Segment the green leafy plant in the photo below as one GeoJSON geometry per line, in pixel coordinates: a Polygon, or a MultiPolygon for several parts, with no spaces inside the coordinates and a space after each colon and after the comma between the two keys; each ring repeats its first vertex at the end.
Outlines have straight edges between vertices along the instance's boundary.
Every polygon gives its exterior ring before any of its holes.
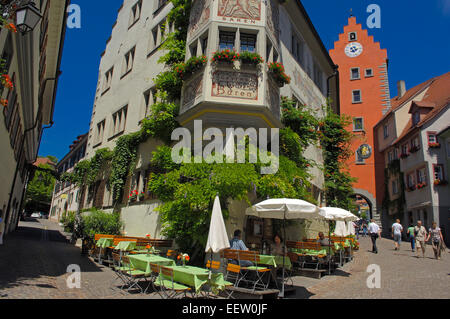
{"type": "Polygon", "coordinates": [[[281,63],[277,62],[272,62],[268,64],[268,66],[269,74],[272,76],[279,85],[279,86],[283,86],[287,84],[290,84],[291,80],[291,78],[285,73],[285,69],[283,65],[281,63]]]}
{"type": "Polygon", "coordinates": [[[239,60],[243,63],[245,64],[258,65],[264,62],[263,58],[257,53],[247,51],[243,51],[239,56],[239,60]]]}

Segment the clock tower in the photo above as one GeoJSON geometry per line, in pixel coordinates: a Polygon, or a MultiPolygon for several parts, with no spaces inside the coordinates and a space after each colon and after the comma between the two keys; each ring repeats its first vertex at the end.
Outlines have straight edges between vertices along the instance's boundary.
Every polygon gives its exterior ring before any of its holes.
{"type": "Polygon", "coordinates": [[[373,129],[375,125],[390,108],[390,95],[387,69],[388,65],[387,50],[380,48],[380,43],[374,41],[373,36],[368,36],[368,31],[362,28],[361,24],[357,24],[355,17],[351,16],[348,20],[348,25],[344,27],[344,32],[339,35],[339,40],[335,42],[334,49],[330,50],[330,55],[335,63],[339,66],[340,80],[341,113],[351,117],[352,122],[348,129],[353,132],[356,136],[351,147],[353,155],[349,160],[347,165],[352,176],[359,180],[353,185],[358,202],[366,200],[370,211],[365,215],[378,219],[376,195],[375,172],[375,153],[373,129]]]}

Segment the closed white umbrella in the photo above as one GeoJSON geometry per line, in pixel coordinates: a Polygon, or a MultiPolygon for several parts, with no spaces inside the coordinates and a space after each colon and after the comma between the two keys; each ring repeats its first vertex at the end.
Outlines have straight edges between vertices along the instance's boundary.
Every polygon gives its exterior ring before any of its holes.
{"type": "Polygon", "coordinates": [[[216,196],[212,212],[209,231],[208,240],[206,246],[205,253],[218,253],[223,250],[230,248],[230,244],[227,233],[222,213],[219,197],[216,196]]]}
{"type": "Polygon", "coordinates": [[[336,225],[334,233],[335,235],[340,237],[344,237],[348,236],[348,231],[347,227],[346,222],[342,221],[336,221],[336,225]]]}
{"type": "Polygon", "coordinates": [[[347,222],[347,231],[348,235],[356,235],[355,227],[353,222],[347,222]]]}

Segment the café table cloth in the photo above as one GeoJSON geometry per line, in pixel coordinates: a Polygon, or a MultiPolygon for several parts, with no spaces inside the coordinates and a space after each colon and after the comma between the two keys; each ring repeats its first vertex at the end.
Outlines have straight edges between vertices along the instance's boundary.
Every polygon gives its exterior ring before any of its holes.
{"type": "Polygon", "coordinates": [[[207,283],[217,292],[217,290],[224,290],[226,286],[233,284],[224,280],[223,273],[211,273],[211,280],[210,277],[210,271],[207,269],[191,266],[185,265],[187,266],[174,266],[168,267],[173,269],[174,282],[180,283],[190,287],[194,289],[197,294],[203,285],[207,283]]]}
{"type": "Polygon", "coordinates": [[[151,269],[150,265],[151,263],[156,264],[162,266],[175,266],[176,264],[174,260],[151,254],[140,254],[136,255],[128,255],[129,260],[131,265],[134,269],[144,271],[147,276],[151,273],[151,269]]]}
{"type": "MultiPolygon", "coordinates": [[[[260,255],[259,255],[260,260],[259,264],[271,266],[276,267],[283,267],[283,256],[260,255]]],[[[289,257],[286,256],[284,261],[285,267],[285,268],[289,269],[293,268],[289,257]]]]}
{"type": "Polygon", "coordinates": [[[99,247],[104,248],[111,247],[113,245],[114,239],[112,238],[101,238],[97,241],[96,246],[99,247]]]}
{"type": "Polygon", "coordinates": [[[115,250],[126,251],[131,251],[136,248],[136,242],[134,241],[122,241],[118,243],[118,244],[115,248],[115,250]]]}

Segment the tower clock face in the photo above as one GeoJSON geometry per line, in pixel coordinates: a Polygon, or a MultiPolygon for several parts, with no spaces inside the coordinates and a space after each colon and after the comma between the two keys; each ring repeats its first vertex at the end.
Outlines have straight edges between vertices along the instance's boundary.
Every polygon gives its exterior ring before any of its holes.
{"type": "Polygon", "coordinates": [[[348,57],[356,57],[360,55],[363,51],[363,47],[360,43],[356,42],[352,42],[347,45],[345,49],[345,52],[348,57]]]}

